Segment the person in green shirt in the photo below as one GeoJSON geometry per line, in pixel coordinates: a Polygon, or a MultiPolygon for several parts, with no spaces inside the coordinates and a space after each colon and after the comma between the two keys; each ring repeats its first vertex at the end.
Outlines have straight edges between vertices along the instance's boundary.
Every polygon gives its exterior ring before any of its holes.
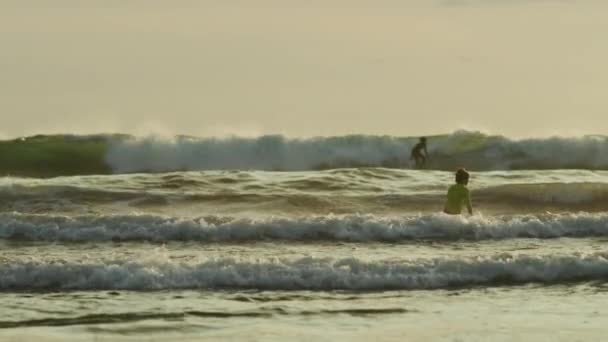
{"type": "Polygon", "coordinates": [[[463,168],[456,170],[455,179],[456,183],[449,188],[447,194],[447,200],[444,209],[444,213],[455,215],[461,214],[463,206],[466,206],[470,215],[474,214],[473,213],[470,196],[470,193],[467,187],[469,179],[469,173],[463,168]]]}

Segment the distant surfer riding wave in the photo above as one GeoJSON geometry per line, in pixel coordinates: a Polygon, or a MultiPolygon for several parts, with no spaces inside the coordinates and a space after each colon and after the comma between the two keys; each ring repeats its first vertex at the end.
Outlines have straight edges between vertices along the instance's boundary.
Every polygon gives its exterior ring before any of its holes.
{"type": "Polygon", "coordinates": [[[412,148],[410,156],[410,160],[415,160],[415,168],[419,168],[424,166],[428,157],[427,142],[426,137],[421,137],[418,143],[412,148]]]}

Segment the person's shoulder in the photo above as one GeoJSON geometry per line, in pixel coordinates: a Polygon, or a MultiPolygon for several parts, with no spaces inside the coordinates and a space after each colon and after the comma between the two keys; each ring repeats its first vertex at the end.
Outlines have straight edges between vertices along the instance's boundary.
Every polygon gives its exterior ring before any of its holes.
{"type": "Polygon", "coordinates": [[[462,184],[461,189],[462,193],[468,196],[470,192],[467,186],[463,185],[462,184]]]}
{"type": "Polygon", "coordinates": [[[469,192],[469,191],[468,187],[462,184],[458,183],[452,185],[448,188],[451,190],[456,190],[462,192],[469,192]]]}

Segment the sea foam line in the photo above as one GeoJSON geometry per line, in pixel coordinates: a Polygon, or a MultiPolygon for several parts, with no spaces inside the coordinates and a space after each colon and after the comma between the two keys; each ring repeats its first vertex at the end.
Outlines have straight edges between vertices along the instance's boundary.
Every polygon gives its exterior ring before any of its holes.
{"type": "Polygon", "coordinates": [[[368,262],[352,258],[344,259],[324,259],[306,258],[295,260],[259,260],[215,259],[193,264],[170,262],[127,262],[121,261],[90,264],[66,262],[62,263],[46,263],[36,262],[0,265],[0,289],[4,291],[22,290],[119,290],[212,289],[227,288],[270,290],[394,290],[439,289],[457,287],[514,285],[536,282],[550,284],[577,281],[605,281],[608,277],[608,261],[605,254],[596,253],[587,255],[535,256],[515,256],[506,254],[483,258],[416,260],[408,262],[400,261],[378,261],[368,262]]]}
{"type": "Polygon", "coordinates": [[[99,241],[158,241],[236,242],[272,240],[301,241],[385,242],[395,242],[420,239],[427,240],[477,240],[523,238],[544,238],[608,236],[608,214],[604,213],[580,213],[528,215],[485,216],[479,215],[469,217],[440,214],[423,214],[411,216],[339,215],[288,217],[242,218],[208,216],[197,218],[185,218],[155,215],[91,215],[73,216],[0,213],[0,238],[40,241],[65,241],[76,242],[99,241]]]}

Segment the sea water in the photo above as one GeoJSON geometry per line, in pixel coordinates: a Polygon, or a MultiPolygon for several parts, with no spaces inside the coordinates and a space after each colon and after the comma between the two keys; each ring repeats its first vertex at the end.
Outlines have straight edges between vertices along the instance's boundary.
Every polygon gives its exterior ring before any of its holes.
{"type": "MultiPolygon", "coordinates": [[[[608,172],[591,168],[527,170],[499,165],[472,173],[470,184],[475,215],[451,216],[441,213],[447,187],[453,183],[453,172],[438,169],[414,170],[376,166],[317,169],[314,162],[288,170],[273,171],[270,162],[259,159],[249,167],[217,164],[209,170],[203,165],[168,160],[169,169],[154,169],[160,146],[179,148],[165,141],[146,156],[140,149],[155,143],[138,141],[106,152],[110,173],[37,178],[14,175],[0,178],[0,292],[3,310],[0,319],[0,341],[106,341],[227,340],[416,341],[427,339],[442,341],[575,341],[604,340],[608,278],[608,172]],[[138,147],[141,161],[126,157],[138,147]]],[[[589,161],[598,145],[584,147],[590,151],[575,157],[589,161]]]]}

